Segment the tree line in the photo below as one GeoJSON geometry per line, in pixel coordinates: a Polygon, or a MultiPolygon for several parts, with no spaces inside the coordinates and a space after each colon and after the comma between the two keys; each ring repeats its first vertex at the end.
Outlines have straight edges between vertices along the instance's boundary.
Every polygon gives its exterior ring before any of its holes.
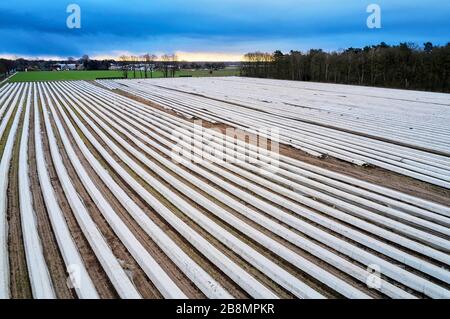
{"type": "Polygon", "coordinates": [[[133,76],[134,79],[138,73],[140,78],[144,78],[153,77],[153,71],[156,70],[162,71],[163,77],[175,77],[176,72],[182,69],[191,69],[198,70],[203,68],[211,71],[222,69],[226,67],[225,63],[221,62],[195,62],[179,61],[177,54],[166,54],[159,56],[148,53],[140,56],[126,55],[120,56],[118,63],[123,73],[123,77],[126,78],[133,76]]]}
{"type": "Polygon", "coordinates": [[[450,92],[450,42],[443,46],[435,46],[430,42],[425,43],[422,47],[412,43],[403,43],[391,46],[383,42],[379,44],[362,48],[349,48],[341,51],[327,52],[320,49],[313,49],[306,52],[294,51],[284,54],[280,50],[273,53],[256,52],[248,53],[244,56],[244,61],[241,65],[241,76],[267,78],[322,82],[375,86],[394,88],[424,90],[442,92],[450,92]]]}
{"type": "Polygon", "coordinates": [[[139,56],[131,55],[122,55],[116,60],[111,59],[107,60],[100,60],[92,59],[87,55],[77,58],[69,57],[64,60],[30,60],[19,58],[13,60],[5,59],[0,59],[0,80],[6,77],[16,70],[19,71],[49,71],[61,68],[61,65],[75,65],[75,70],[117,70],[122,72],[122,77],[126,78],[131,77],[149,78],[153,77],[153,71],[160,71],[164,77],[174,77],[179,70],[188,69],[196,70],[205,69],[209,70],[211,74],[214,71],[226,68],[226,63],[222,62],[197,62],[179,61],[177,54],[166,54],[159,56],[148,53],[139,56]]]}

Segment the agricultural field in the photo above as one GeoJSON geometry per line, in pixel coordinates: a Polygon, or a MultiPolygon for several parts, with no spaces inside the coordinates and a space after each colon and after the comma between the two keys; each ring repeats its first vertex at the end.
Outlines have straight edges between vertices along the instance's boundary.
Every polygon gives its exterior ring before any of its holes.
{"type": "MultiPolygon", "coordinates": [[[[114,78],[123,77],[123,71],[103,70],[99,71],[41,71],[19,72],[10,79],[9,82],[24,82],[47,81],[76,80],[95,80],[99,78],[114,78]]],[[[207,70],[181,70],[176,72],[176,77],[185,76],[199,77],[216,76],[234,76],[239,75],[239,69],[223,69],[221,70],[216,70],[211,73],[207,70]]],[[[159,78],[163,77],[163,71],[153,71],[153,78],[159,78]]],[[[140,78],[145,76],[143,70],[142,72],[136,71],[136,78],[140,78]]],[[[134,72],[130,71],[128,73],[128,78],[134,78],[134,72]]],[[[150,77],[150,72],[147,76],[150,77]]]]}
{"type": "Polygon", "coordinates": [[[111,89],[117,89],[159,104],[188,117],[197,117],[210,121],[244,129],[267,127],[279,129],[279,142],[289,145],[315,156],[329,156],[361,166],[375,166],[446,188],[450,188],[450,98],[448,94],[407,91],[327,84],[230,77],[211,79],[160,79],[153,81],[130,81],[124,80],[99,82],[111,89]]]}
{"type": "Polygon", "coordinates": [[[311,83],[228,77],[201,78],[19,82],[5,84],[0,90],[0,298],[408,298],[450,298],[450,95],[442,94],[311,83]],[[270,147],[265,148],[261,140],[269,140],[270,147]]]}

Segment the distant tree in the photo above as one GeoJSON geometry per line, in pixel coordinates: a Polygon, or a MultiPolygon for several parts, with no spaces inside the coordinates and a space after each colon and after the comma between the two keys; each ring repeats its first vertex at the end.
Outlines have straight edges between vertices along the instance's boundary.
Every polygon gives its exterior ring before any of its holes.
{"type": "Polygon", "coordinates": [[[148,70],[150,70],[150,76],[152,79],[153,75],[153,70],[155,60],[156,62],[157,57],[156,55],[147,53],[148,54],[146,54],[142,56],[142,60],[144,61],[144,66],[145,78],[149,77],[148,76],[148,70]]]}
{"type": "Polygon", "coordinates": [[[427,53],[431,53],[433,49],[433,44],[431,42],[428,42],[424,43],[424,51],[427,53]]]}
{"type": "Polygon", "coordinates": [[[145,63],[143,64],[144,72],[144,77],[147,78],[148,78],[148,68],[149,54],[145,54],[143,56],[142,54],[141,60],[145,63]]]}
{"type": "Polygon", "coordinates": [[[171,54],[170,57],[171,68],[170,69],[172,78],[173,77],[175,77],[176,71],[177,71],[179,66],[178,57],[176,54],[171,54]]]}
{"type": "Polygon", "coordinates": [[[293,51],[285,54],[280,51],[276,51],[272,54],[260,52],[252,52],[245,54],[244,60],[241,64],[241,75],[253,77],[265,77],[281,79],[328,82],[400,88],[450,92],[450,44],[443,46],[435,46],[430,42],[424,43],[423,49],[413,43],[403,43],[391,46],[381,41],[380,44],[331,52],[325,52],[319,49],[312,49],[307,52],[293,51]]]}
{"type": "Polygon", "coordinates": [[[7,66],[4,59],[0,59],[0,78],[1,78],[5,77],[8,71],[7,66]]]}
{"type": "Polygon", "coordinates": [[[1,59],[0,60],[0,78],[3,74],[3,77],[9,76],[14,70],[18,68],[18,65],[17,60],[1,59]]]}
{"type": "Polygon", "coordinates": [[[153,71],[155,67],[155,64],[158,59],[158,56],[154,54],[151,54],[149,57],[149,61],[148,61],[150,64],[150,76],[152,79],[153,75],[153,71]]]}
{"type": "Polygon", "coordinates": [[[131,64],[131,68],[133,72],[133,77],[135,80],[136,76],[136,65],[137,57],[135,56],[131,56],[130,59],[131,64]]]}
{"type": "Polygon", "coordinates": [[[139,70],[140,78],[143,78],[143,72],[142,74],[143,68],[142,63],[144,60],[143,56],[136,56],[137,62],[138,62],[138,66],[139,70]]]}
{"type": "Polygon", "coordinates": [[[123,55],[119,58],[121,62],[121,69],[123,73],[123,76],[124,78],[128,78],[128,71],[129,67],[127,63],[129,62],[130,58],[128,56],[124,55],[123,55]]]}
{"type": "Polygon", "coordinates": [[[90,60],[88,55],[83,55],[81,59],[80,60],[81,64],[83,65],[85,69],[88,69],[88,64],[90,60]]]}
{"type": "Polygon", "coordinates": [[[161,63],[161,68],[164,77],[168,77],[169,73],[170,64],[171,58],[169,55],[165,54],[160,57],[161,63]]]}
{"type": "Polygon", "coordinates": [[[197,70],[202,68],[202,65],[199,63],[194,62],[190,64],[189,68],[194,69],[196,69],[197,70]]]}

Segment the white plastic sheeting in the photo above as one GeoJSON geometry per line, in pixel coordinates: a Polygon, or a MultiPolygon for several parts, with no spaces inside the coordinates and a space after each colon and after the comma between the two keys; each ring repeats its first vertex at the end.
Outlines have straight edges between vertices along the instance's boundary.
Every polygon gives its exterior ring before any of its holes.
{"type": "MultiPolygon", "coordinates": [[[[171,259],[205,294],[208,298],[230,298],[229,293],[222,287],[206,272],[202,269],[162,230],[157,226],[111,177],[108,173],[98,162],[77,134],[75,129],[63,111],[62,115],[72,134],[83,154],[88,160],[96,172],[109,187],[128,211],[150,236],[171,259]]],[[[273,298],[277,296],[268,292],[265,295],[263,286],[259,286],[255,293],[254,297],[265,298],[273,298]]],[[[65,101],[61,102],[67,107],[65,101]]]]}
{"type": "MultiPolygon", "coordinates": [[[[9,286],[9,265],[8,242],[7,204],[7,192],[9,181],[8,176],[13,149],[15,140],[18,130],[19,123],[22,112],[25,95],[23,94],[20,99],[19,105],[15,114],[6,142],[0,162],[0,260],[0,299],[4,299],[10,297],[9,286]]],[[[0,137],[2,137],[7,125],[3,126],[4,123],[9,121],[12,115],[12,111],[8,111],[2,121],[0,128],[0,137]]],[[[20,94],[16,94],[14,99],[14,103],[11,104],[10,109],[14,109],[20,94]]]]}
{"type": "Polygon", "coordinates": [[[19,174],[18,178],[19,184],[19,200],[21,224],[23,238],[29,276],[33,297],[36,299],[53,299],[55,296],[51,279],[44,256],[41,241],[39,236],[36,217],[33,206],[29,177],[28,160],[28,151],[29,129],[31,101],[31,84],[27,84],[26,98],[25,113],[23,124],[22,133],[20,141],[19,160],[19,174]]]}
{"type": "MultiPolygon", "coordinates": [[[[303,237],[297,235],[288,229],[274,222],[253,210],[207,184],[194,176],[189,176],[189,181],[212,196],[216,198],[226,205],[232,208],[291,242],[324,260],[326,260],[338,268],[360,280],[365,282],[369,274],[364,270],[331,253],[325,249],[303,237]]],[[[159,146],[150,139],[149,136],[158,141],[164,143],[162,139],[157,135],[146,129],[141,125],[134,123],[132,124],[148,134],[147,136],[127,124],[108,111],[111,107],[104,107],[103,112],[107,115],[102,117],[102,121],[108,122],[113,127],[125,135],[145,152],[162,164],[181,176],[185,175],[185,172],[172,162],[167,160],[141,143],[128,132],[131,132],[153,147],[168,156],[172,154],[167,149],[159,146]],[[124,128],[119,127],[116,123],[120,123],[124,128]]],[[[301,267],[305,272],[309,272],[317,279],[322,280],[325,285],[329,285],[335,290],[340,292],[344,295],[350,296],[352,289],[341,282],[337,281],[331,277],[322,274],[318,272],[316,266],[309,263],[301,267]]],[[[191,170],[205,177],[210,181],[219,185],[224,183],[224,181],[190,163],[189,160],[181,163],[191,170]]],[[[379,289],[391,297],[412,297],[412,296],[386,282],[379,289]]],[[[224,188],[231,192],[236,191],[238,197],[243,199],[250,196],[228,183],[224,188]]],[[[98,109],[98,104],[91,100],[89,105],[98,109]]],[[[269,211],[275,209],[266,204],[264,210],[269,211]]],[[[128,121],[135,122],[130,120],[132,114],[125,114],[125,117],[128,121]]],[[[72,94],[77,94],[72,90],[72,94]]],[[[279,253],[279,249],[275,252],[279,253]]],[[[353,296],[357,297],[357,293],[353,296]]]]}
{"type": "Polygon", "coordinates": [[[66,169],[63,163],[51,125],[48,111],[46,103],[42,93],[41,84],[38,84],[39,95],[43,110],[45,126],[49,141],[50,151],[54,165],[66,196],[77,220],[84,234],[95,253],[99,261],[102,265],[112,284],[121,298],[140,298],[140,295],[130,280],[101,233],[92,219],[80,198],[73,185],[66,169]]]}
{"type": "Polygon", "coordinates": [[[450,188],[450,132],[448,128],[450,99],[444,94],[387,90],[385,95],[378,89],[338,86],[326,84],[315,84],[310,87],[308,83],[254,79],[230,78],[206,78],[202,79],[174,79],[98,81],[110,88],[117,88],[150,100],[189,117],[195,116],[214,122],[220,122],[251,131],[260,127],[272,127],[280,129],[280,141],[301,149],[313,155],[326,154],[360,165],[367,163],[444,187],[450,188]],[[397,97],[392,93],[398,94],[404,98],[397,97]]]}
{"type": "MultiPolygon", "coordinates": [[[[320,298],[321,294],[300,281],[283,269],[259,253],[211,220],[205,217],[202,213],[172,191],[148,173],[143,169],[127,155],[110,141],[104,133],[99,130],[93,122],[83,115],[83,113],[78,107],[74,106],[75,109],[91,127],[114,152],[137,173],[141,176],[153,187],[163,194],[167,199],[214,236],[261,271],[288,290],[299,297],[306,298],[320,298]]],[[[184,186],[178,182],[179,188],[184,186]]],[[[160,170],[159,175],[164,173],[160,170]]]]}
{"type": "MultiPolygon", "coordinates": [[[[411,285],[415,286],[415,289],[418,289],[420,291],[426,291],[430,294],[436,297],[443,296],[444,296],[449,292],[447,292],[436,286],[430,285],[425,281],[424,282],[423,280],[421,284],[417,285],[416,284],[421,282],[421,280],[422,279],[418,277],[413,275],[409,275],[405,277],[404,278],[405,273],[402,274],[402,273],[401,269],[397,267],[398,268],[393,267],[389,263],[386,264],[391,266],[387,268],[393,270],[387,270],[387,272],[392,271],[390,275],[397,279],[401,282],[402,281],[408,282],[407,277],[410,276],[411,285]],[[396,273],[401,274],[403,275],[402,276],[394,275],[396,276],[391,275],[396,273]],[[428,286],[432,287],[428,292],[427,287],[428,286]]],[[[138,103],[133,102],[121,97],[113,96],[106,94],[103,90],[89,86],[89,90],[86,90],[82,93],[90,93],[87,91],[97,91],[98,95],[109,96],[110,99],[114,99],[114,103],[110,104],[111,107],[120,109],[119,107],[121,106],[119,100],[121,100],[125,101],[124,105],[128,104],[131,107],[132,104],[138,105],[138,103]]],[[[159,118],[160,119],[165,117],[169,118],[170,116],[161,112],[155,112],[159,114],[158,115],[155,119],[159,118]]],[[[440,276],[440,273],[436,274],[436,276],[442,278],[446,278],[446,272],[442,271],[443,276],[440,276]]],[[[142,110],[147,110],[150,114],[151,112],[148,107],[144,106],[141,105],[142,110]]],[[[88,97],[91,101],[89,105],[93,108],[94,104],[92,98],[93,97],[88,97]]],[[[177,125],[171,128],[172,129],[168,128],[169,131],[174,129],[175,127],[179,128],[181,120],[177,125]]],[[[390,247],[393,251],[397,250],[394,247],[390,247]]],[[[150,123],[154,124],[154,122],[150,122],[146,117],[147,122],[150,123]]],[[[366,254],[365,259],[368,256],[372,256],[370,254],[366,254]]],[[[349,252],[350,256],[352,254],[351,249],[349,252]]],[[[377,244],[379,248],[381,243],[377,243],[377,244]]],[[[132,116],[130,112],[127,116],[132,116]]],[[[72,87],[73,90],[76,86],[76,85],[72,87]]],[[[154,126],[151,130],[155,130],[154,126]]],[[[366,236],[367,237],[371,239],[373,239],[373,238],[366,236]]],[[[389,249],[389,246],[385,246],[389,249]]],[[[373,260],[373,258],[371,259],[367,259],[369,260],[373,260]]],[[[142,145],[138,143],[137,145],[142,145]]],[[[140,117],[144,118],[143,116],[140,117]]],[[[409,257],[411,256],[406,255],[409,257]]],[[[435,270],[438,269],[437,267],[435,270]]],[[[445,248],[447,247],[446,245],[445,248]]]]}
{"type": "MultiPolygon", "coordinates": [[[[420,269],[427,271],[426,268],[429,267],[429,273],[434,275],[438,278],[440,278],[448,282],[448,272],[438,267],[434,267],[433,265],[424,263],[420,260],[410,255],[402,253],[395,248],[391,246],[391,247],[380,242],[378,242],[373,238],[366,236],[354,232],[360,239],[360,243],[364,244],[364,243],[376,248],[378,247],[379,250],[393,257],[397,255],[400,261],[406,260],[406,262],[420,269]],[[424,267],[424,264],[427,265],[427,267],[424,267]],[[403,255],[403,257],[400,256],[403,255]]],[[[388,194],[396,198],[411,201],[415,204],[422,202],[423,206],[431,207],[435,204],[414,198],[410,196],[378,187],[375,185],[370,185],[366,182],[365,185],[369,189],[373,189],[376,191],[380,191],[383,193],[388,194]]],[[[394,203],[396,206],[405,207],[410,207],[414,208],[412,212],[422,212],[430,216],[432,220],[434,218],[448,224],[448,220],[443,219],[436,214],[432,214],[424,212],[416,207],[406,204],[402,202],[389,199],[390,204],[394,203]]],[[[172,117],[164,113],[155,111],[154,113],[157,113],[157,116],[150,121],[149,117],[144,117],[141,113],[139,117],[146,119],[142,122],[152,123],[152,130],[156,130],[153,127],[156,121],[160,121],[164,118],[172,117]]],[[[440,259],[444,262],[448,263],[448,255],[435,251],[430,250],[433,257],[440,259]]],[[[416,286],[416,289],[423,290],[427,287],[426,281],[422,281],[422,285],[416,286]]],[[[441,296],[446,295],[446,290],[439,292],[439,288],[437,288],[435,296],[441,296]]],[[[168,128],[169,132],[174,129],[179,129],[181,121],[178,121],[172,128],[168,128]]],[[[436,204],[437,212],[441,212],[449,209],[436,204]]],[[[142,110],[144,110],[149,113],[152,113],[149,108],[145,106],[141,106],[142,110]]],[[[119,107],[117,100],[122,99],[118,97],[114,97],[115,102],[114,105],[115,107],[119,107]]],[[[448,244],[444,240],[442,248],[448,249],[448,244]]],[[[128,108],[126,108],[128,114],[126,114],[126,119],[131,115],[129,115],[132,111],[128,108]]],[[[429,224],[433,227],[436,226],[445,232],[446,228],[439,227],[439,225],[433,225],[429,224]]],[[[402,214],[401,211],[393,212],[397,215],[402,214]]],[[[399,276],[399,271],[401,272],[399,268],[393,271],[397,271],[397,276],[399,276]]],[[[271,196],[269,191],[264,196],[266,197],[271,196]]],[[[351,249],[347,252],[351,255],[354,254],[351,249]]],[[[355,184],[355,179],[347,178],[355,184]]],[[[348,234],[348,230],[342,233],[344,235],[348,234]]],[[[353,191],[355,190],[359,191],[359,188],[355,188],[351,190],[353,191]]],[[[412,246],[411,247],[418,245],[411,242],[412,246]]],[[[402,215],[407,219],[408,219],[408,215],[402,215]]],[[[237,184],[242,185],[240,182],[236,182],[237,184]]],[[[419,280],[421,279],[416,277],[415,280],[419,280]]],[[[360,182],[360,184],[364,185],[364,182],[360,182]]],[[[405,237],[401,240],[407,240],[405,237]]],[[[226,186],[224,189],[229,190],[226,186]]],[[[419,251],[420,251],[423,252],[423,248],[421,251],[419,247],[419,251]]],[[[300,211],[304,211],[304,209],[300,209],[300,211]]],[[[334,174],[340,177],[339,174],[334,174]]],[[[346,189],[349,189],[348,184],[346,189]]],[[[372,195],[377,197],[377,194],[372,195]]],[[[280,200],[282,203],[283,201],[281,198],[280,200]]],[[[325,226],[328,224],[321,224],[325,226]]],[[[102,92],[99,89],[98,92],[102,92]]],[[[311,217],[315,217],[312,214],[311,217]]],[[[221,175],[226,174],[225,172],[221,175]]],[[[414,280],[413,276],[411,279],[414,280]]],[[[170,135],[167,136],[170,138],[170,135]]],[[[317,219],[314,221],[318,221],[317,219]]],[[[280,202],[277,203],[280,204],[280,202]]],[[[395,274],[395,272],[392,273],[395,274]]]]}
{"type": "MultiPolygon", "coordinates": [[[[204,269],[136,204],[128,192],[133,191],[185,240],[252,298],[277,298],[276,294],[260,276],[299,298],[323,298],[323,289],[348,298],[371,298],[366,283],[373,274],[370,267],[378,266],[382,276],[374,291],[393,298],[414,298],[418,297],[449,298],[450,271],[450,208],[442,205],[333,172],[280,155],[276,172],[270,165],[271,153],[211,130],[204,131],[199,138],[190,122],[85,82],[78,81],[37,84],[8,84],[0,89],[0,137],[8,132],[0,165],[1,182],[0,187],[0,240],[2,256],[0,297],[9,298],[9,272],[7,239],[6,200],[10,162],[21,116],[25,119],[20,141],[19,178],[21,212],[30,278],[34,297],[52,296],[51,283],[43,256],[29,191],[27,152],[31,101],[34,106],[35,143],[39,180],[54,234],[66,266],[76,264],[81,267],[83,285],[74,289],[80,298],[98,298],[97,293],[85,267],[56,200],[44,159],[38,98],[44,115],[42,121],[48,139],[52,161],[71,208],[89,244],[119,296],[123,298],[140,298],[139,294],[94,222],[71,181],[60,152],[64,151],[93,202],[123,244],[165,298],[185,298],[184,294],[143,246],[126,223],[120,218],[80,160],[82,156],[128,213],[179,269],[207,298],[232,298],[231,294],[204,269]],[[193,152],[193,161],[177,158],[177,164],[171,160],[172,149],[176,143],[193,152]],[[210,155],[219,148],[225,150],[225,161],[210,155]],[[187,223],[187,219],[203,228],[202,235],[187,223]],[[119,185],[108,170],[113,170],[125,183],[119,185]],[[39,293],[34,287],[39,280],[44,281],[39,293]],[[60,136],[63,148],[59,149],[55,134],[60,136]],[[178,139],[174,131],[193,143],[178,139]],[[107,170],[94,151],[109,165],[107,170]],[[263,174],[261,167],[277,173],[263,174]],[[291,273],[293,268],[302,273],[300,277],[291,273]],[[248,156],[259,160],[247,162],[248,156]],[[215,240],[210,243],[206,234],[215,240]]],[[[285,88],[276,81],[241,79],[196,79],[190,82],[172,80],[140,81],[103,81],[99,82],[111,88],[120,88],[188,116],[196,116],[248,129],[252,126],[277,123],[287,129],[280,138],[314,155],[330,154],[360,165],[380,160],[409,175],[426,175],[429,182],[446,178],[446,128],[441,126],[447,114],[440,114],[436,120],[420,108],[428,103],[434,113],[447,103],[445,95],[425,94],[414,102],[412,93],[372,91],[363,87],[354,94],[339,86],[321,87],[303,87],[287,80],[285,88]],[[403,111],[409,103],[426,119],[410,132],[403,129],[414,122],[414,116],[392,122],[401,112],[393,110],[394,115],[384,118],[377,115],[377,109],[389,110],[393,99],[403,111]],[[436,135],[427,146],[423,143],[435,129],[436,135]],[[376,129],[384,120],[393,128],[376,129]],[[374,121],[365,125],[367,116],[372,116],[374,121]],[[295,90],[302,91],[303,104],[295,90]],[[347,131],[352,120],[354,133],[347,131]]]]}
{"type": "Polygon", "coordinates": [[[34,125],[36,160],[38,175],[41,188],[51,224],[62,256],[64,260],[68,272],[77,272],[70,275],[77,276],[72,278],[72,285],[77,294],[80,299],[95,299],[99,298],[98,294],[92,281],[87,271],[84,263],[78,251],[75,243],[71,235],[63,214],[57,202],[57,199],[52,186],[45,163],[45,159],[40,130],[40,117],[37,99],[37,91],[35,86],[33,94],[34,96],[34,125]]]}

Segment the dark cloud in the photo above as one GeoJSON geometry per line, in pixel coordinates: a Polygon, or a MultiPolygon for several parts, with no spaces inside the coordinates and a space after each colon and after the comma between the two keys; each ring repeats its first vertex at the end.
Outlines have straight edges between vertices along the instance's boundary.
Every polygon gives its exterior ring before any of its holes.
{"type": "Polygon", "coordinates": [[[390,42],[431,40],[435,42],[444,43],[450,39],[448,16],[450,12],[450,4],[435,0],[430,0],[425,3],[419,0],[377,1],[383,8],[383,30],[368,30],[365,25],[367,14],[365,8],[370,2],[358,0],[339,1],[335,0],[272,0],[235,0],[221,1],[199,0],[183,1],[177,0],[153,1],[134,0],[122,1],[73,1],[80,5],[82,12],[82,27],[79,31],[66,28],[66,8],[68,1],[31,1],[18,0],[0,3],[0,54],[48,55],[75,56],[85,53],[107,54],[114,50],[140,51],[159,50],[214,51],[289,48],[304,49],[305,45],[333,49],[350,45],[357,46],[383,41],[390,42]]]}

